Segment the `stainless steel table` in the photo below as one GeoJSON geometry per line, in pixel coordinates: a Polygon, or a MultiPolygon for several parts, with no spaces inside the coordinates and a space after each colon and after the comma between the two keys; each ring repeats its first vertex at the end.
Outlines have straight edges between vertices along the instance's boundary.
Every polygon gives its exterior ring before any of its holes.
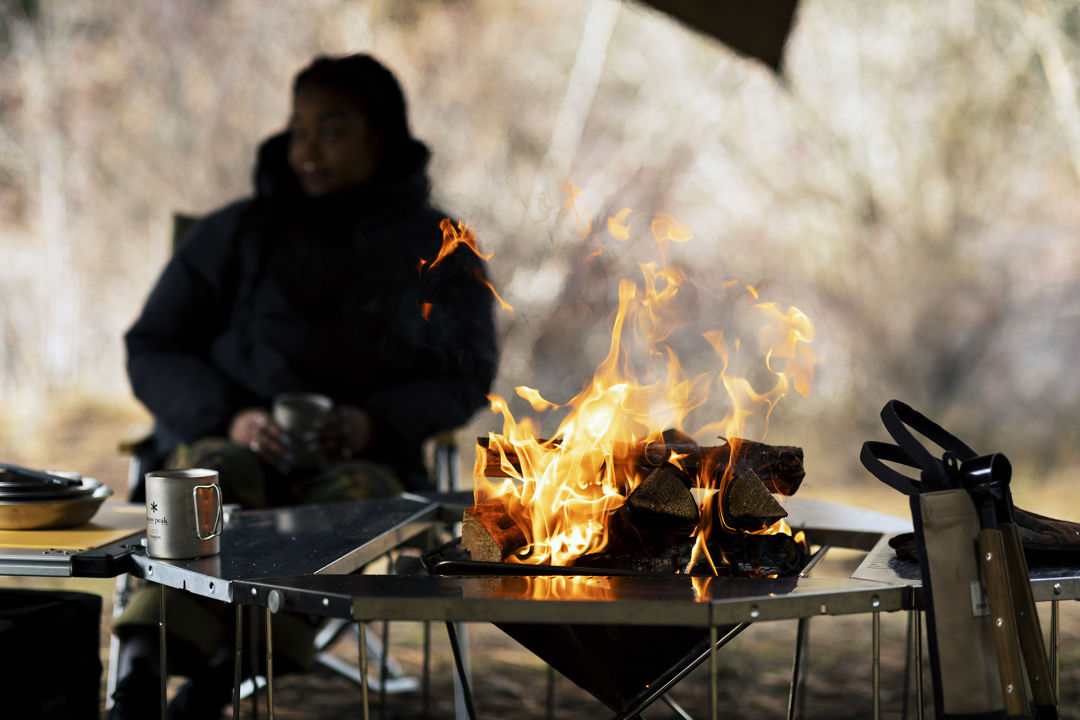
{"type": "Polygon", "coordinates": [[[238,593],[237,583],[276,576],[342,575],[353,572],[427,530],[443,518],[452,506],[431,496],[404,493],[395,497],[343,503],[292,506],[286,508],[235,512],[228,518],[221,536],[221,552],[217,556],[192,560],[162,560],[147,556],[143,550],[132,556],[136,574],[152,582],[221,601],[235,603],[245,602],[238,593]]]}
{"type": "MultiPolygon", "coordinates": [[[[635,577],[543,576],[478,576],[460,577],[300,574],[284,574],[232,580],[230,588],[233,601],[277,612],[290,611],[361,621],[380,620],[445,621],[451,634],[455,622],[583,624],[698,627],[709,633],[711,648],[719,647],[749,624],[766,620],[805,619],[815,616],[866,613],[874,614],[875,648],[879,648],[877,614],[911,608],[911,585],[845,578],[699,578],[684,576],[635,577]]],[[[870,550],[883,533],[911,528],[908,520],[810,498],[784,498],[793,530],[805,530],[812,544],[870,550]]],[[[461,516],[459,508],[444,512],[446,520],[461,516]]],[[[361,674],[367,672],[361,657],[361,674]]]]}

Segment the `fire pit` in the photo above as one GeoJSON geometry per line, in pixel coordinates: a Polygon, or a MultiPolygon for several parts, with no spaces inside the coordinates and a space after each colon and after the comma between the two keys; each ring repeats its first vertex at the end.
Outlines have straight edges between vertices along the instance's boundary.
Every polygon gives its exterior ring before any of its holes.
{"type": "MultiPolygon", "coordinates": [[[[813,375],[813,325],[801,311],[758,300],[758,289],[747,286],[744,296],[765,321],[758,327],[756,344],[763,360],[752,374],[770,386],[763,389],[732,371],[742,360],[741,350],[753,343],[729,342],[719,327],[703,330],[703,349],[713,351],[721,370],[688,378],[668,342],[674,329],[687,320],[674,303],[684,273],[666,266],[668,245],[690,239],[690,230],[669,215],[659,212],[650,225],[662,262],[641,264],[642,283],[622,279],[608,353],[582,391],[563,406],[546,400],[535,388],[519,387],[515,391],[538,413],[563,412],[557,430],[544,440],[538,435],[539,419],[515,420],[505,399],[491,395],[491,408],[503,416],[503,430],[478,439],[474,472],[475,502],[463,513],[461,538],[425,557],[430,573],[448,575],[591,577],[595,576],[791,578],[809,561],[809,545],[785,523],[787,512],[773,494],[792,495],[804,478],[802,448],[764,443],[768,415],[791,388],[805,396],[813,375]],[[685,430],[692,412],[704,406],[713,387],[722,388],[731,408],[692,434],[685,430]],[[753,415],[761,416],[761,440],[745,439],[753,415]],[[721,438],[717,445],[699,445],[695,437],[721,438]]],[[[679,628],[676,621],[628,627],[616,623],[581,625],[499,624],[500,628],[614,709],[624,709],[675,665],[701,654],[708,641],[702,628],[679,628]]],[[[459,240],[452,232],[444,242],[459,240]]]]}

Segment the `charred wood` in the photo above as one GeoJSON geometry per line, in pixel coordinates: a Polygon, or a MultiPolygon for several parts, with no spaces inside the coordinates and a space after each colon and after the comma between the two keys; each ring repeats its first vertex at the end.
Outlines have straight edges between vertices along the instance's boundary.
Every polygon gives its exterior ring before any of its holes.
{"type": "Polygon", "coordinates": [[[769,527],[789,513],[779,504],[753,469],[743,468],[735,471],[724,489],[719,508],[722,512],[724,524],[732,528],[749,531],[757,531],[769,527]]]}
{"type": "Polygon", "coordinates": [[[682,470],[670,464],[664,464],[657,468],[631,493],[626,502],[633,524],[638,527],[672,532],[687,535],[696,527],[700,519],[698,505],[688,486],[690,480],[682,470]]]}
{"type": "MultiPolygon", "coordinates": [[[[669,461],[674,453],[678,463],[690,478],[697,476],[704,467],[714,482],[724,473],[729,463],[733,464],[733,470],[750,469],[756,473],[770,492],[786,495],[794,494],[805,476],[802,448],[795,446],[780,446],[735,438],[719,446],[700,446],[683,436],[669,441],[656,441],[642,447],[625,448],[625,452],[616,452],[616,464],[623,469],[633,471],[646,478],[653,470],[669,461]]],[[[516,451],[512,448],[499,449],[490,447],[488,437],[479,437],[477,441],[478,447],[484,454],[484,474],[488,477],[507,477],[508,473],[503,466],[503,456],[516,473],[522,469],[516,451]]],[[[540,440],[541,445],[550,441],[540,440]]]]}

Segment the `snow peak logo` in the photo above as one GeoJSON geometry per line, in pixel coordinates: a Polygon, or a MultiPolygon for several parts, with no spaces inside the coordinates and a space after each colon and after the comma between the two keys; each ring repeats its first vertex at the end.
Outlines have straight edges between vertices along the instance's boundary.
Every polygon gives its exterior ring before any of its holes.
{"type": "MultiPolygon", "coordinates": [[[[159,525],[167,525],[168,523],[167,518],[159,518],[151,517],[147,519],[149,523],[159,525]]],[[[152,501],[150,504],[150,511],[155,514],[158,510],[158,504],[152,501]]]]}

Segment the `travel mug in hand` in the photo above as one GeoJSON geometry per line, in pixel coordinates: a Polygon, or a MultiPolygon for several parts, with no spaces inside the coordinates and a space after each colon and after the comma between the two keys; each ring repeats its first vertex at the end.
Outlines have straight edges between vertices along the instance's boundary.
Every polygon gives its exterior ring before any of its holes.
{"type": "Polygon", "coordinates": [[[286,444],[289,448],[293,467],[300,468],[308,468],[320,466],[325,460],[316,440],[316,436],[322,425],[328,420],[333,408],[333,401],[327,396],[315,393],[296,392],[280,394],[274,398],[272,413],[274,421],[284,432],[286,444]]]}
{"type": "Polygon", "coordinates": [[[187,559],[214,555],[220,553],[220,536],[223,524],[222,499],[217,471],[206,469],[179,469],[146,473],[147,554],[152,557],[167,559],[187,559]]]}

